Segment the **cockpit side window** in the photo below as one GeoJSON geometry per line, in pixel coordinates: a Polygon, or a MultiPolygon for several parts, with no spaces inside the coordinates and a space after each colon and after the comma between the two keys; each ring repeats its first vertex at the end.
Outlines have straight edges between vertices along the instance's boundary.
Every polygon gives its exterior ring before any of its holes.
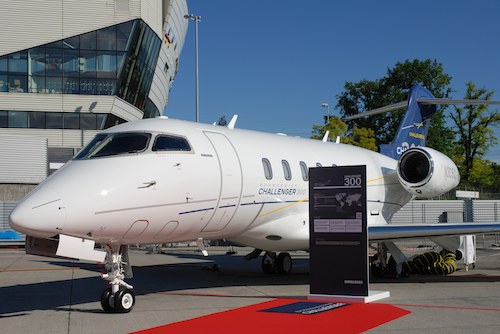
{"type": "Polygon", "coordinates": [[[152,148],[153,151],[191,151],[191,147],[186,139],[182,137],[173,136],[169,135],[158,135],[156,138],[152,148]]]}
{"type": "Polygon", "coordinates": [[[148,146],[151,135],[147,133],[114,133],[110,134],[98,134],[74,159],[80,159],[100,157],[128,154],[139,153],[145,150],[148,146]]]}
{"type": "Polygon", "coordinates": [[[87,144],[75,157],[75,159],[84,159],[88,154],[90,152],[97,148],[108,135],[109,134],[97,134],[92,141],[87,144]]]}

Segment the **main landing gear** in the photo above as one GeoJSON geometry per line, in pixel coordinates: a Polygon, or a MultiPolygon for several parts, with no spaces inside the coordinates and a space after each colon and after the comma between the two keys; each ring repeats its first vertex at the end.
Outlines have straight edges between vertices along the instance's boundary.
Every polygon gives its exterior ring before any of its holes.
{"type": "Polygon", "coordinates": [[[266,251],[262,258],[262,269],[264,273],[269,274],[275,274],[286,275],[290,273],[292,268],[292,260],[290,254],[286,252],[279,253],[277,256],[275,252],[266,251]]]}
{"type": "MultiPolygon", "coordinates": [[[[275,274],[286,275],[290,273],[292,268],[292,260],[290,254],[286,252],[279,253],[277,256],[275,252],[266,251],[262,258],[262,269],[264,273],[269,274],[275,274]]],[[[245,256],[245,260],[251,260],[257,258],[261,254],[262,250],[256,248],[250,253],[245,256]]]]}
{"type": "MultiPolygon", "coordinates": [[[[264,273],[269,274],[275,274],[286,275],[290,273],[292,268],[292,260],[290,254],[286,252],[279,253],[277,256],[275,252],[270,251],[266,251],[262,258],[262,269],[264,273]]],[[[256,248],[250,253],[245,256],[245,260],[251,260],[259,257],[262,252],[262,249],[258,249],[256,248]]]]}
{"type": "Polygon", "coordinates": [[[108,313],[128,313],[133,309],[135,302],[135,296],[132,291],[133,287],[125,282],[123,279],[132,277],[130,262],[128,258],[128,250],[127,246],[113,245],[106,245],[106,259],[105,268],[107,273],[102,275],[103,278],[109,282],[110,286],[101,295],[101,305],[104,311],[108,313]]]}

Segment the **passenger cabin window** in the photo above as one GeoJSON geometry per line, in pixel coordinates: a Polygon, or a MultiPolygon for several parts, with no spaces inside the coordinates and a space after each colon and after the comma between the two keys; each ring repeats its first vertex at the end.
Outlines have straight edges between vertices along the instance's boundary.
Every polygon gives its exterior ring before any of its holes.
{"type": "Polygon", "coordinates": [[[156,138],[152,148],[153,151],[191,151],[191,148],[188,142],[185,138],[168,135],[158,135],[156,138]]]}
{"type": "Polygon", "coordinates": [[[286,180],[291,180],[292,176],[290,166],[287,160],[282,160],[283,172],[284,170],[284,176],[286,180]]]}
{"type": "Polygon", "coordinates": [[[271,180],[273,177],[271,165],[268,159],[264,158],[262,160],[264,172],[266,179],[271,180]]]}
{"type": "Polygon", "coordinates": [[[302,177],[304,181],[308,181],[308,168],[305,162],[301,161],[300,163],[300,167],[302,175],[302,177]]]}
{"type": "Polygon", "coordinates": [[[144,151],[148,146],[151,135],[146,133],[113,133],[109,134],[98,134],[74,159],[86,159],[126,154],[135,154],[144,151]]]}

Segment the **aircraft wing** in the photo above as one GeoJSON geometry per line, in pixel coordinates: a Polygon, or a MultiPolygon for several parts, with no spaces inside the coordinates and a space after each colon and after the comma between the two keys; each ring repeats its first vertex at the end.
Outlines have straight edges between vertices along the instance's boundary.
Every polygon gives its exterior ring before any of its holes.
{"type": "Polygon", "coordinates": [[[500,233],[500,222],[483,222],[479,223],[450,223],[428,224],[410,224],[400,225],[390,224],[384,225],[368,226],[368,237],[371,242],[416,238],[425,238],[442,236],[465,235],[472,234],[495,233],[500,233]]]}

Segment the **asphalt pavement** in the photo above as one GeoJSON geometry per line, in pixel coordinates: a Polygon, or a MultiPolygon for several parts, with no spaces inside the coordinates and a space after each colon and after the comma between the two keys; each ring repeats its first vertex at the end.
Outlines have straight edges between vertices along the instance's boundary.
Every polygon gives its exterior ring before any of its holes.
{"type": "MultiPolygon", "coordinates": [[[[309,293],[309,255],[305,252],[292,252],[293,264],[292,274],[285,276],[262,274],[260,259],[246,261],[243,257],[253,249],[234,247],[236,254],[228,255],[229,247],[209,247],[209,256],[205,257],[194,247],[163,248],[160,252],[149,254],[143,249],[131,249],[130,256],[134,269],[134,277],[126,282],[133,284],[136,297],[136,306],[129,314],[109,314],[102,311],[99,298],[106,285],[100,275],[103,271],[102,265],[91,263],[26,255],[23,248],[0,248],[0,333],[128,333],[279,298],[306,299],[309,293]]],[[[457,272],[448,276],[426,276],[414,275],[404,279],[384,278],[371,279],[370,290],[390,291],[390,297],[377,302],[391,304],[407,310],[412,313],[373,329],[369,333],[498,333],[500,329],[500,250],[491,240],[479,242],[476,266],[467,271],[461,262],[457,272]]],[[[220,333],[218,329],[201,329],[205,333],[220,333]]]]}

